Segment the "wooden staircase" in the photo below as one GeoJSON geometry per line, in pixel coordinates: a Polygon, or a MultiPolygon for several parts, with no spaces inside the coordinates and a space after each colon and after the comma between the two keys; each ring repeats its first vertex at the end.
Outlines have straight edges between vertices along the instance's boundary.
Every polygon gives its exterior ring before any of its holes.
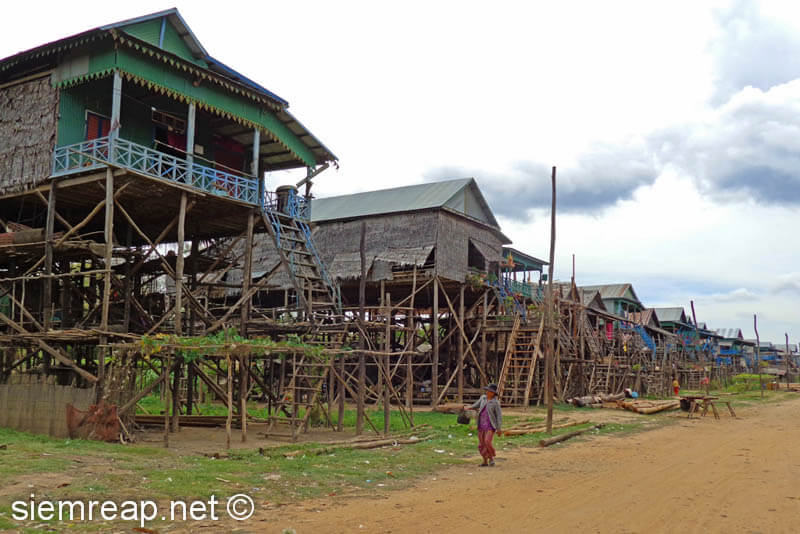
{"type": "Polygon", "coordinates": [[[289,437],[294,443],[300,433],[307,431],[310,416],[315,405],[322,405],[321,392],[330,371],[330,363],[317,361],[305,354],[293,354],[291,364],[291,378],[288,384],[269,417],[269,421],[265,437],[269,438],[280,437],[289,437]],[[285,417],[278,414],[282,413],[289,413],[285,417]]]}
{"type": "Polygon", "coordinates": [[[590,350],[591,355],[591,359],[603,357],[603,348],[600,341],[597,337],[595,332],[591,325],[588,318],[585,313],[583,314],[582,326],[584,330],[583,336],[590,350]]]}
{"type": "Polygon", "coordinates": [[[543,317],[538,328],[521,325],[519,316],[517,316],[508,339],[505,357],[498,384],[498,396],[502,405],[517,405],[528,406],[537,362],[541,355],[540,345],[543,328],[543,317]]]}
{"type": "Polygon", "coordinates": [[[272,236],[274,244],[279,254],[281,264],[288,275],[295,291],[297,308],[304,310],[312,323],[325,321],[330,322],[335,318],[341,318],[341,302],[338,287],[329,276],[321,259],[316,251],[308,223],[291,209],[294,196],[291,198],[288,210],[282,211],[271,205],[262,209],[261,213],[263,222],[272,236]]]}

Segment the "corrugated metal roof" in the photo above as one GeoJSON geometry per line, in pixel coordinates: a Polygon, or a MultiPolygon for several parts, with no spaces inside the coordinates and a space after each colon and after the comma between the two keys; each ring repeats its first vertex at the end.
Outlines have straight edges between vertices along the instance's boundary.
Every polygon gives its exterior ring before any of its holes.
{"type": "Polygon", "coordinates": [[[716,333],[721,336],[725,339],[743,339],[742,332],[740,328],[723,328],[719,329],[715,329],[716,333]]]}
{"type": "MultiPolygon", "coordinates": [[[[426,183],[394,188],[317,199],[313,199],[311,218],[313,222],[336,220],[445,207],[452,198],[467,187],[472,188],[490,225],[499,229],[499,225],[473,178],[468,178],[430,183],[426,183]]],[[[463,214],[479,219],[483,219],[464,211],[455,209],[463,214]]]]}
{"type": "Polygon", "coordinates": [[[660,323],[669,322],[679,322],[686,323],[685,309],[681,307],[666,307],[664,308],[653,308],[660,323]]]}
{"type": "Polygon", "coordinates": [[[550,264],[546,261],[542,260],[522,252],[512,247],[504,246],[503,249],[503,256],[505,257],[510,252],[515,262],[526,263],[530,266],[538,266],[540,271],[543,266],[550,264]]]}
{"type": "Polygon", "coordinates": [[[636,301],[641,303],[638,298],[630,283],[622,283],[618,284],[611,284],[593,285],[581,286],[580,288],[586,291],[598,291],[603,299],[626,298],[625,295],[629,289],[634,296],[636,301]]]}

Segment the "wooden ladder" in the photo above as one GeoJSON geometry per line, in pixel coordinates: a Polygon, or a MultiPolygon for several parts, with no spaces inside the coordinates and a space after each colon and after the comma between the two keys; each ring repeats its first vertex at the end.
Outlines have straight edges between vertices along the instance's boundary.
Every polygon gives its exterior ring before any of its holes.
{"type": "Polygon", "coordinates": [[[526,328],[521,326],[520,316],[517,315],[507,342],[506,352],[503,365],[498,383],[498,394],[501,404],[508,405],[527,405],[530,398],[530,392],[533,382],[537,361],[541,353],[540,347],[543,319],[538,329],[526,328]]]}
{"type": "Polygon", "coordinates": [[[592,359],[602,357],[603,355],[603,350],[599,340],[596,336],[596,334],[585,314],[583,315],[582,328],[584,329],[583,336],[589,347],[592,359]]]}
{"type": "Polygon", "coordinates": [[[321,393],[330,371],[330,362],[320,362],[314,361],[306,354],[292,354],[290,381],[269,418],[269,423],[265,436],[269,438],[278,436],[291,438],[292,442],[296,441],[299,434],[307,431],[309,418],[313,408],[317,403],[321,403],[321,393]],[[281,433],[276,430],[280,425],[289,431],[281,433]],[[288,412],[289,416],[285,417],[278,415],[281,411],[288,412]]]}

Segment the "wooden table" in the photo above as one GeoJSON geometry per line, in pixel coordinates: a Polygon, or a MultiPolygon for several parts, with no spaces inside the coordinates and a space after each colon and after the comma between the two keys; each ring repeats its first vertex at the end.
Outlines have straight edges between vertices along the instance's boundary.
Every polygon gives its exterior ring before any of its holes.
{"type": "Polygon", "coordinates": [[[683,396],[680,398],[689,400],[690,404],[688,414],[688,418],[692,418],[692,416],[702,408],[701,417],[705,417],[710,408],[716,420],[721,418],[714,402],[724,403],[727,407],[732,418],[736,418],[736,415],[731,405],[730,401],[719,400],[719,397],[705,396],[683,396]]]}

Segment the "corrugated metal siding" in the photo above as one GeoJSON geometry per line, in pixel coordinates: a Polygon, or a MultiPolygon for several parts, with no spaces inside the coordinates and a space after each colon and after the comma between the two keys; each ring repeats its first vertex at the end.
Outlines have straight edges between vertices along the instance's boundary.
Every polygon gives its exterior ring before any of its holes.
{"type": "Polygon", "coordinates": [[[162,48],[188,61],[190,61],[200,66],[207,67],[207,64],[203,61],[195,58],[192,52],[172,24],[167,22],[165,29],[164,38],[162,48]]]}
{"type": "Polygon", "coordinates": [[[105,116],[110,116],[111,106],[111,98],[112,84],[110,79],[104,79],[69,88],[61,89],[58,125],[58,135],[57,142],[58,146],[62,146],[80,142],[85,139],[86,109],[105,116]]]}
{"type": "Polygon", "coordinates": [[[122,27],[121,29],[132,36],[158,47],[162,18],[157,19],[149,20],[134,24],[122,27]]]}

